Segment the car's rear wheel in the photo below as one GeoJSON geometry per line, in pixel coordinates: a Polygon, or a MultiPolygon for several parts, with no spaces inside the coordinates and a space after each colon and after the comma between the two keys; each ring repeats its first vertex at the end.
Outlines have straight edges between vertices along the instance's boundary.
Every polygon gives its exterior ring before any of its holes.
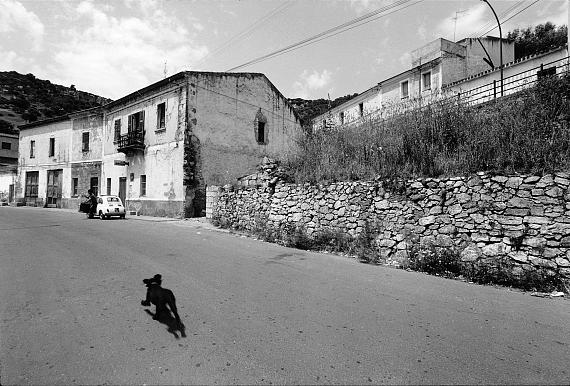
{"type": "Polygon", "coordinates": [[[101,220],[105,220],[106,218],[106,217],[101,210],[99,213],[99,216],[101,220]]]}
{"type": "Polygon", "coordinates": [[[125,214],[121,215],[120,216],[121,219],[125,219],[125,214]]]}

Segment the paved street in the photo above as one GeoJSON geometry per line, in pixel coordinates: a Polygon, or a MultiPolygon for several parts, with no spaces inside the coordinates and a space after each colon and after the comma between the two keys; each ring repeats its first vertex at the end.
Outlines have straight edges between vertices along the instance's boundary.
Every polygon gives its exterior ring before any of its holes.
{"type": "Polygon", "coordinates": [[[191,221],[87,220],[83,214],[47,209],[0,207],[0,327],[0,384],[330,384],[389,384],[570,383],[570,301],[566,299],[544,299],[505,289],[480,286],[399,270],[365,265],[347,258],[296,250],[212,230],[191,221]],[[164,287],[174,290],[187,337],[176,337],[165,325],[153,320],[140,303],[146,291],[141,279],[162,273],[164,287]]]}

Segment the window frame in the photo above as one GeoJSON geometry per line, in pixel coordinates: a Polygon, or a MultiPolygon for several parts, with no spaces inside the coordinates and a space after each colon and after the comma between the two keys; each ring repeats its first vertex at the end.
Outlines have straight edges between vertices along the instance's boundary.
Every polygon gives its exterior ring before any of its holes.
{"type": "Polygon", "coordinates": [[[6,142],[2,141],[1,145],[1,149],[4,150],[12,150],[11,147],[12,147],[12,143],[10,142],[6,142]]]}
{"type": "Polygon", "coordinates": [[[78,197],[78,177],[72,177],[72,188],[71,186],[72,196],[76,197],[77,195],[78,197]]]}
{"type": "Polygon", "coordinates": [[[50,137],[49,140],[49,146],[48,157],[55,157],[55,137],[50,137]]]}
{"type": "Polygon", "coordinates": [[[359,111],[359,115],[361,118],[364,117],[364,102],[362,102],[358,104],[359,111]]]}
{"type": "Polygon", "coordinates": [[[139,196],[142,197],[146,197],[147,190],[146,188],[147,182],[146,175],[140,175],[140,186],[139,196]]]}
{"type": "Polygon", "coordinates": [[[409,99],[409,79],[407,79],[400,82],[400,98],[403,99],[409,99]],[[404,84],[406,88],[406,92],[404,96],[404,93],[404,84]]]}
{"type": "Polygon", "coordinates": [[[35,158],[35,140],[30,140],[30,158],[35,158]]]}
{"type": "Polygon", "coordinates": [[[161,131],[166,130],[166,102],[162,102],[162,103],[157,104],[157,122],[156,131],[161,131]]]}
{"type": "Polygon", "coordinates": [[[421,78],[422,92],[427,91],[431,91],[432,78],[431,74],[432,76],[431,70],[426,72],[421,73],[421,78]],[[427,79],[429,79],[429,84],[427,88],[425,82],[426,76],[427,75],[428,76],[427,79]]]}
{"type": "Polygon", "coordinates": [[[89,145],[90,139],[90,134],[87,130],[86,132],[82,132],[82,152],[88,152],[90,149],[90,143],[89,145]]]}
{"type": "Polygon", "coordinates": [[[266,122],[262,121],[258,121],[257,124],[256,140],[258,144],[265,144],[266,142],[266,122]]]}
{"type": "Polygon", "coordinates": [[[106,189],[107,195],[111,195],[112,182],[112,178],[107,178],[106,185],[106,189]]]}
{"type": "Polygon", "coordinates": [[[120,141],[121,133],[121,119],[119,118],[114,120],[114,140],[113,138],[114,143],[116,143],[120,141]]]}

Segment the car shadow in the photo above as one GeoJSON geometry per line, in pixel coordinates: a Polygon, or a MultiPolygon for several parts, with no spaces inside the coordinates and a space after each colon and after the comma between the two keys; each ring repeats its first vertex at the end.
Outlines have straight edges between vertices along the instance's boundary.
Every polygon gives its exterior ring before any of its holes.
{"type": "Polygon", "coordinates": [[[185,327],[182,322],[177,322],[175,318],[172,315],[170,311],[161,312],[157,317],[154,313],[147,309],[144,309],[145,312],[153,317],[153,319],[167,326],[167,331],[172,334],[173,334],[176,339],[180,338],[177,332],[180,332],[181,337],[186,338],[185,327]]]}

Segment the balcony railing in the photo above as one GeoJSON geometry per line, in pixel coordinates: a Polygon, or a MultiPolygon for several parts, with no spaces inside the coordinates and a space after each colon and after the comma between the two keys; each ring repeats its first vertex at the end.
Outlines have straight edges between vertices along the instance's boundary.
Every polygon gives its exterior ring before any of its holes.
{"type": "Polygon", "coordinates": [[[130,153],[136,151],[144,151],[145,146],[144,143],[144,131],[134,131],[126,134],[121,135],[117,142],[117,148],[119,152],[130,153]]]}

